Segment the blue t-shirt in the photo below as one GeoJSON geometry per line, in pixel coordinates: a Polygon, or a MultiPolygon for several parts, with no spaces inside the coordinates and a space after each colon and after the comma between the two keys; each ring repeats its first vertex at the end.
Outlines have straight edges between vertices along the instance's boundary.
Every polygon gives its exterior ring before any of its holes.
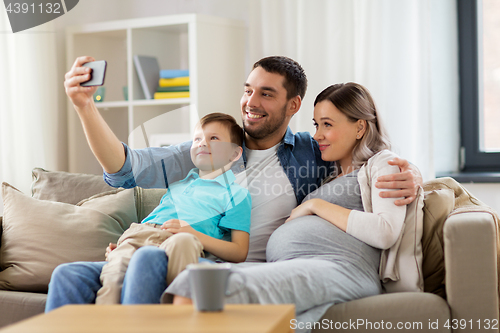
{"type": "Polygon", "coordinates": [[[233,182],[236,178],[231,170],[213,179],[203,179],[199,177],[197,168],[191,170],[183,180],[170,184],[167,192],[162,198],[159,204],[141,223],[162,224],[171,219],[178,219],[186,221],[197,231],[218,239],[226,238],[231,230],[239,230],[250,233],[251,197],[248,190],[233,182]]]}

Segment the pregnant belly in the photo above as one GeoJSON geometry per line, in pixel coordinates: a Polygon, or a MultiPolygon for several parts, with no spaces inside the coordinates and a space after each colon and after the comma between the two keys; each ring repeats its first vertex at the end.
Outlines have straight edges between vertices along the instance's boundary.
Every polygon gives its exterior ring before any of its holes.
{"type": "Polygon", "coordinates": [[[275,261],[288,260],[296,258],[314,258],[342,262],[351,262],[365,261],[369,258],[369,262],[378,261],[380,254],[380,250],[375,249],[341,230],[329,222],[315,215],[311,215],[298,218],[284,224],[274,231],[269,240],[266,251],[267,261],[275,261]]]}

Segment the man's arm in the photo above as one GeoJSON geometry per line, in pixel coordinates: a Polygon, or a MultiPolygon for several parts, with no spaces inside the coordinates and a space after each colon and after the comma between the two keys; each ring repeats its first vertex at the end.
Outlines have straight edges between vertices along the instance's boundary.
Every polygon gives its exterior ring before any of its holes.
{"type": "Polygon", "coordinates": [[[115,173],[119,171],[125,162],[125,154],[124,147],[112,131],[99,112],[94,104],[93,97],[97,87],[83,87],[79,84],[90,79],[90,69],[86,67],[82,67],[83,64],[92,61],[96,59],[86,56],[77,58],[69,72],[65,76],[65,80],[64,84],[66,93],[73,104],[82,124],[88,143],[93,153],[105,171],[109,173],[115,173]]]}
{"type": "Polygon", "coordinates": [[[420,172],[417,167],[409,163],[407,160],[399,158],[395,158],[387,163],[400,167],[400,173],[385,175],[378,178],[375,186],[380,189],[399,189],[395,191],[384,191],[380,192],[380,197],[385,198],[393,198],[404,197],[404,199],[396,200],[394,203],[399,206],[406,205],[414,201],[419,187],[423,186],[423,180],[420,172]]]}

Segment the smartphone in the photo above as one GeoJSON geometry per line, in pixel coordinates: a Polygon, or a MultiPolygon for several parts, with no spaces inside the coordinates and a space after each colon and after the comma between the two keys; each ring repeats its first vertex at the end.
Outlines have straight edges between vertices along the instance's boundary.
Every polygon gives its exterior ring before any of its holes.
{"type": "Polygon", "coordinates": [[[88,67],[92,69],[90,76],[91,76],[90,80],[81,83],[80,85],[83,86],[102,86],[104,83],[105,76],[107,64],[106,60],[102,60],[100,61],[89,62],[82,65],[84,67],[88,67]]]}

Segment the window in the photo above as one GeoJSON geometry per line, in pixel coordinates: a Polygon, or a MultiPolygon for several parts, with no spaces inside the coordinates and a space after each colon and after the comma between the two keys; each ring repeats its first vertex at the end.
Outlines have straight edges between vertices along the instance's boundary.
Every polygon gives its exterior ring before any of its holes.
{"type": "Polygon", "coordinates": [[[459,32],[460,98],[461,116],[461,171],[468,172],[500,172],[500,43],[500,2],[496,0],[457,0],[459,32]]]}

